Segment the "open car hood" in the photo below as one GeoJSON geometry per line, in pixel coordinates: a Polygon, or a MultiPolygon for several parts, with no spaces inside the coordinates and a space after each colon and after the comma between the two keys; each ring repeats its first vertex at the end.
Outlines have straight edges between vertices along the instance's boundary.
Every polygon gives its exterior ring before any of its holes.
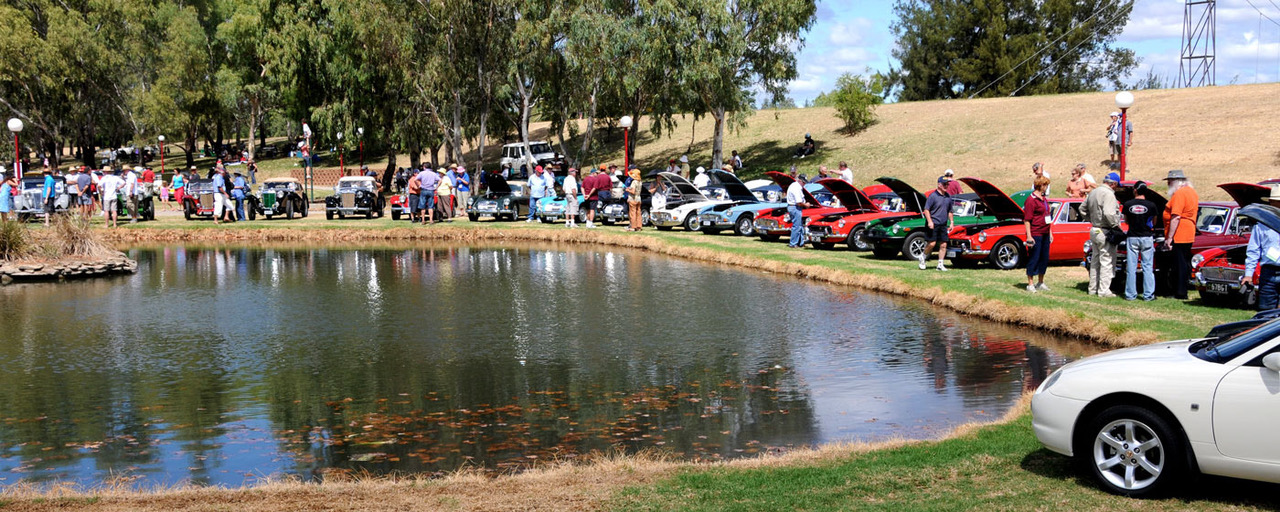
{"type": "MultiPolygon", "coordinates": [[[[1134,198],[1134,187],[1139,183],[1145,183],[1147,187],[1144,197],[1155,205],[1157,212],[1163,211],[1167,203],[1167,199],[1158,192],[1150,188],[1151,183],[1142,181],[1125,181],[1120,184],[1120,187],[1116,189],[1115,194],[1118,203],[1122,205],[1134,198]]],[[[1152,217],[1153,228],[1157,230],[1163,230],[1163,219],[1161,215],[1156,215],[1152,217]]]]}
{"type": "Polygon", "coordinates": [[[1012,199],[998,188],[986,181],[978,178],[968,177],[963,177],[958,179],[969,186],[978,196],[990,214],[1000,220],[1022,220],[1024,213],[1022,208],[1012,199]]]}
{"type": "Polygon", "coordinates": [[[1266,186],[1249,183],[1226,183],[1218,185],[1226,192],[1242,207],[1254,204],[1265,204],[1271,192],[1271,188],[1266,186]]]}
{"type": "Polygon", "coordinates": [[[486,181],[488,188],[491,193],[504,194],[508,194],[512,193],[512,189],[505,179],[500,174],[491,174],[486,179],[486,181]]]}
{"type": "MultiPolygon", "coordinates": [[[[777,171],[770,171],[765,174],[770,177],[782,190],[784,196],[782,202],[786,203],[785,196],[786,192],[790,185],[795,182],[795,179],[785,173],[777,171]]],[[[810,204],[819,205],[819,201],[806,188],[803,193],[806,202],[810,204]]]]}
{"type": "Polygon", "coordinates": [[[1280,233],[1280,208],[1273,207],[1268,204],[1254,204],[1243,207],[1238,214],[1251,218],[1273,230],[1280,233]]]}
{"type": "Polygon", "coordinates": [[[840,179],[832,178],[825,178],[815,181],[819,184],[827,188],[839,200],[841,205],[851,212],[879,212],[878,208],[865,193],[861,190],[840,179]]]}
{"type": "Polygon", "coordinates": [[[659,173],[660,178],[667,180],[669,186],[673,188],[677,191],[688,201],[709,201],[710,199],[688,180],[677,174],[666,172],[659,173]]]}
{"type": "Polygon", "coordinates": [[[904,206],[907,210],[916,213],[920,213],[924,211],[924,205],[926,201],[926,197],[908,184],[895,178],[887,177],[883,177],[875,179],[886,186],[901,198],[904,206]]]}
{"type": "Polygon", "coordinates": [[[734,174],[721,170],[712,170],[707,173],[724,188],[730,200],[734,201],[751,202],[756,202],[756,198],[749,188],[734,174]]]}

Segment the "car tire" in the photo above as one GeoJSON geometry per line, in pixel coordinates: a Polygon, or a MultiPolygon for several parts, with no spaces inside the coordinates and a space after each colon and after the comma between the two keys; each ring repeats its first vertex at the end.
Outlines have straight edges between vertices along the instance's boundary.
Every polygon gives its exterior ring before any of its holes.
{"type": "Polygon", "coordinates": [[[895,245],[880,243],[882,244],[875,244],[872,249],[873,255],[878,258],[887,259],[896,257],[901,253],[899,246],[895,245]]]}
{"type": "Polygon", "coordinates": [[[272,219],[273,215],[274,214],[269,213],[265,213],[264,215],[266,220],[270,221],[272,219]]]}
{"type": "Polygon", "coordinates": [[[193,207],[189,204],[184,204],[184,214],[185,220],[191,221],[193,217],[193,207]]]}
{"type": "Polygon", "coordinates": [[[737,235],[749,237],[753,235],[754,233],[753,217],[748,214],[738,218],[734,225],[734,231],[737,235]]]}
{"type": "Polygon", "coordinates": [[[399,221],[401,218],[401,214],[398,210],[393,210],[392,213],[392,220],[395,221],[399,221]]]}
{"type": "Polygon", "coordinates": [[[700,231],[701,227],[700,223],[697,217],[696,211],[690,213],[686,218],[683,223],[685,229],[690,232],[696,232],[700,231]]]}
{"type": "Polygon", "coordinates": [[[703,234],[710,235],[716,235],[720,234],[721,230],[720,229],[708,228],[703,228],[700,230],[703,234]]]}
{"type": "Polygon", "coordinates": [[[847,244],[850,250],[861,251],[867,251],[872,249],[871,243],[865,239],[866,230],[865,226],[859,226],[850,232],[847,240],[847,244]]]}
{"type": "Polygon", "coordinates": [[[1090,420],[1075,444],[1079,464],[1087,466],[1095,479],[1103,489],[1114,494],[1137,498],[1158,496],[1172,489],[1186,474],[1188,455],[1180,432],[1162,416],[1143,407],[1128,405],[1116,405],[1106,409],[1090,420]]]}
{"type": "Polygon", "coordinates": [[[1012,270],[1017,268],[1023,264],[1024,255],[1020,243],[1015,239],[1010,238],[999,241],[993,248],[989,256],[990,263],[997,268],[1003,270],[1012,270]]]}
{"type": "Polygon", "coordinates": [[[333,220],[334,218],[334,212],[331,210],[326,209],[326,219],[329,220],[333,220]]]}
{"type": "Polygon", "coordinates": [[[652,225],[650,214],[649,210],[643,209],[641,213],[641,226],[648,226],[652,225]]]}
{"type": "Polygon", "coordinates": [[[306,218],[309,213],[309,204],[304,197],[301,201],[302,206],[301,213],[301,218],[306,218]]]}
{"type": "Polygon", "coordinates": [[[904,240],[901,251],[904,256],[910,260],[918,260],[920,256],[928,245],[928,241],[926,241],[924,233],[913,233],[904,240]]]}
{"type": "Polygon", "coordinates": [[[673,229],[673,227],[671,226],[655,226],[656,229],[660,231],[669,231],[673,229]]]}
{"type": "Polygon", "coordinates": [[[467,213],[467,217],[470,222],[477,222],[478,220],[478,215],[473,213],[469,213],[468,215],[467,213]]]}
{"type": "Polygon", "coordinates": [[[247,212],[248,220],[253,221],[251,220],[256,220],[257,216],[257,214],[256,209],[250,207],[247,212]]]}
{"type": "Polygon", "coordinates": [[[294,218],[294,207],[292,201],[286,201],[286,219],[291,220],[294,218]]]}
{"type": "Polygon", "coordinates": [[[548,218],[544,215],[540,214],[538,217],[540,222],[545,224],[549,224],[553,222],[552,220],[548,218]]]}

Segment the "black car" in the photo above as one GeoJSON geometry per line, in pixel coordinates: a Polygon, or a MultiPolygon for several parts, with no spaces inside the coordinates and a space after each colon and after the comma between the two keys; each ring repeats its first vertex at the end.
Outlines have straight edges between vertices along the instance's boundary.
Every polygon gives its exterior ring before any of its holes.
{"type": "Polygon", "coordinates": [[[288,177],[266,179],[258,195],[249,195],[249,208],[258,214],[270,219],[274,216],[284,216],[288,219],[293,219],[297,214],[305,218],[308,214],[309,205],[307,197],[299,180],[288,177]]]}
{"type": "Polygon", "coordinates": [[[482,217],[490,217],[496,220],[515,220],[528,213],[529,201],[524,183],[510,182],[495,173],[486,177],[484,193],[474,197],[466,209],[468,219],[473,222],[482,217]]]}
{"type": "Polygon", "coordinates": [[[335,193],[325,199],[325,207],[326,219],[331,220],[335,217],[344,218],[349,215],[353,216],[362,215],[366,218],[383,217],[387,201],[380,194],[376,180],[372,177],[362,176],[341,177],[335,188],[335,193]]]}

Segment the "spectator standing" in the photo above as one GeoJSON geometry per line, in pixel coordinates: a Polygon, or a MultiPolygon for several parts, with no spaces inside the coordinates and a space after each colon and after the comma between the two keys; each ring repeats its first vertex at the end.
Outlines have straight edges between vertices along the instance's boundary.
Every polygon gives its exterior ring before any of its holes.
{"type": "Polygon", "coordinates": [[[1033,193],[1027,198],[1024,208],[1024,221],[1028,259],[1026,269],[1028,292],[1046,291],[1050,288],[1043,282],[1047,269],[1049,252],[1052,241],[1050,210],[1046,197],[1050,184],[1049,178],[1040,175],[1033,181],[1033,193]]]}
{"type": "Polygon", "coordinates": [[[15,177],[0,172],[0,222],[9,222],[9,214],[13,208],[13,192],[17,187],[17,181],[15,177]]]}
{"type": "Polygon", "coordinates": [[[256,185],[256,173],[258,170],[256,163],[254,159],[249,159],[247,165],[247,172],[249,177],[249,181],[251,185],[256,185]]]}
{"type": "Polygon", "coordinates": [[[604,174],[607,169],[605,165],[601,165],[598,169],[594,170],[591,175],[583,179],[583,184],[584,194],[587,204],[587,221],[586,228],[593,229],[597,226],[594,224],[595,216],[601,205],[601,201],[605,199],[600,196],[608,191],[610,183],[608,177],[604,174]]]}
{"type": "Polygon", "coordinates": [[[579,212],[578,195],[578,186],[577,182],[578,170],[574,168],[570,168],[562,184],[562,189],[566,198],[566,227],[571,228],[576,227],[576,218],[579,212]]]}
{"type": "Polygon", "coordinates": [[[69,197],[68,208],[68,213],[79,206],[79,198],[81,191],[78,180],[80,169],[73,166],[70,173],[66,176],[64,189],[69,197]]]}
{"type": "Polygon", "coordinates": [[[407,181],[404,168],[398,167],[394,175],[394,181],[395,189],[396,193],[403,193],[405,187],[407,183],[407,181]]]}
{"type": "Polygon", "coordinates": [[[638,170],[633,169],[629,171],[630,182],[627,187],[627,198],[629,221],[629,226],[628,231],[635,232],[641,231],[642,212],[641,211],[641,189],[642,185],[641,176],[638,170]]]}
{"type": "Polygon", "coordinates": [[[705,167],[698,166],[696,170],[696,174],[693,180],[693,185],[698,188],[701,189],[708,186],[710,182],[710,178],[706,173],[705,167]]]}
{"type": "Polygon", "coordinates": [[[1103,185],[1092,190],[1088,195],[1081,209],[1082,217],[1091,224],[1090,237],[1092,254],[1088,265],[1089,277],[1088,293],[1104,298],[1115,297],[1110,288],[1114,272],[1114,261],[1117,245],[1111,241],[1114,237],[1113,233],[1119,231],[1120,219],[1119,205],[1115,197],[1115,189],[1119,184],[1119,174],[1111,173],[1104,178],[1103,185]]]}
{"type": "Polygon", "coordinates": [[[802,248],[805,242],[802,209],[811,206],[807,203],[804,193],[804,186],[808,179],[803,175],[799,175],[789,186],[786,192],[786,197],[788,216],[792,224],[790,239],[788,247],[793,248],[802,248]]]}
{"type": "Polygon", "coordinates": [[[853,183],[853,172],[848,166],[847,162],[841,161],[839,164],[839,174],[841,179],[852,185],[853,183]]]}
{"type": "Polygon", "coordinates": [[[688,179],[690,178],[690,172],[691,170],[689,160],[687,155],[682,155],[679,160],[680,164],[680,174],[683,178],[688,179]]]}
{"type": "Polygon", "coordinates": [[[926,270],[928,257],[936,245],[938,249],[938,262],[935,270],[944,272],[948,270],[945,266],[945,261],[950,229],[954,224],[951,196],[947,191],[951,181],[946,175],[938,177],[935,192],[926,199],[924,215],[928,230],[925,237],[927,243],[918,260],[918,269],[926,270]]]}
{"type": "Polygon", "coordinates": [[[56,204],[56,182],[52,176],[52,172],[47,165],[42,170],[44,187],[42,194],[42,203],[45,214],[44,223],[47,226],[56,209],[55,202],[56,204]]]}
{"type": "MultiPolygon", "coordinates": [[[[1260,270],[1257,292],[1257,306],[1259,310],[1275,309],[1280,301],[1280,250],[1280,234],[1260,222],[1254,225],[1247,248],[1247,254],[1244,273],[1241,277],[1241,286],[1248,284],[1256,270],[1260,270]]],[[[1268,200],[1269,204],[1274,207],[1280,207],[1280,188],[1273,187],[1268,200]]]]}
{"type": "Polygon", "coordinates": [[[417,174],[419,185],[419,208],[423,224],[434,222],[435,195],[435,191],[438,185],[439,176],[428,167],[424,165],[423,170],[417,174]]]}
{"type": "Polygon", "coordinates": [[[529,210],[529,214],[526,222],[534,222],[538,201],[544,197],[554,194],[554,180],[540,165],[534,167],[534,175],[529,178],[530,199],[529,210]]]}
{"type": "Polygon", "coordinates": [[[681,169],[677,162],[677,159],[670,159],[668,167],[666,168],[666,172],[668,172],[679,175],[681,174],[681,169]]]}
{"type": "Polygon", "coordinates": [[[232,183],[231,196],[235,204],[236,220],[241,221],[247,220],[245,209],[244,205],[248,190],[248,185],[244,176],[236,172],[231,181],[232,183]]]}
{"type": "Polygon", "coordinates": [[[466,209],[469,204],[471,197],[471,178],[465,167],[460,166],[454,171],[453,178],[453,186],[455,202],[455,213],[458,208],[466,209]]]}
{"type": "Polygon", "coordinates": [[[419,204],[420,194],[421,190],[419,178],[417,174],[411,174],[407,179],[406,186],[407,200],[410,210],[410,222],[418,222],[421,211],[419,204]]]}
{"type": "Polygon", "coordinates": [[[76,178],[77,183],[80,194],[77,206],[83,218],[88,219],[92,212],[94,201],[94,193],[93,178],[87,167],[82,167],[76,178]]]}
{"type": "MultiPolygon", "coordinates": [[[[1046,179],[1050,179],[1050,175],[1041,162],[1035,162],[1032,167],[1033,188],[1035,181],[1042,177],[1046,179]]],[[[1044,191],[1044,196],[1045,198],[1049,197],[1050,192],[1047,187],[1044,191]]]]}
{"type": "Polygon", "coordinates": [[[230,204],[226,181],[225,171],[215,167],[215,172],[212,181],[214,192],[214,212],[215,224],[220,224],[225,221],[230,221],[228,217],[233,207],[230,204]]]}
{"type": "Polygon", "coordinates": [[[1172,285],[1174,297],[1181,300],[1187,299],[1187,288],[1190,275],[1191,248],[1195,237],[1199,198],[1196,192],[1182,170],[1171,170],[1165,179],[1168,184],[1170,196],[1163,215],[1166,229],[1164,248],[1173,251],[1176,272],[1171,277],[1176,280],[1172,285]]]}
{"type": "MultiPolygon", "coordinates": [[[[1110,149],[1110,160],[1112,168],[1117,167],[1119,160],[1119,156],[1122,152],[1121,143],[1121,113],[1112,111],[1110,115],[1111,121],[1107,131],[1107,137],[1110,149]]],[[[1126,121],[1124,132],[1124,145],[1126,148],[1132,145],[1133,121],[1126,121]]]]}
{"type": "Polygon", "coordinates": [[[131,219],[130,223],[136,223],[138,215],[138,195],[139,191],[138,178],[138,171],[142,168],[138,167],[133,169],[126,169],[124,177],[124,187],[123,191],[126,203],[131,219]]]}
{"type": "MultiPolygon", "coordinates": [[[[184,209],[185,187],[189,178],[181,172],[175,172],[172,182],[172,185],[174,189],[174,199],[179,210],[184,209]]],[[[193,165],[192,170],[195,169],[193,165]]]]}
{"type": "MultiPolygon", "coordinates": [[[[443,169],[438,169],[439,178],[436,189],[436,205],[442,221],[453,217],[453,192],[452,181],[448,173],[443,169]]],[[[450,170],[456,169],[456,165],[451,165],[450,170]]]]}
{"type": "Polygon", "coordinates": [[[123,180],[118,176],[109,167],[104,170],[104,175],[100,180],[98,185],[102,198],[103,213],[107,224],[113,228],[118,227],[118,196],[119,192],[124,185],[123,180]]]}
{"type": "Polygon", "coordinates": [[[1071,177],[1066,186],[1067,196],[1073,198],[1084,198],[1098,186],[1095,180],[1087,171],[1085,164],[1079,163],[1071,172],[1071,177]]]}
{"type": "Polygon", "coordinates": [[[951,169],[945,169],[943,176],[948,179],[947,192],[948,196],[954,197],[962,193],[963,193],[960,182],[957,181],[954,176],[954,171],[951,169]]]}
{"type": "Polygon", "coordinates": [[[1154,268],[1154,243],[1153,220],[1158,212],[1156,204],[1146,199],[1147,189],[1144,184],[1140,183],[1134,187],[1134,198],[1124,204],[1122,210],[1128,228],[1126,242],[1127,250],[1125,300],[1131,301],[1137,299],[1137,271],[1140,262],[1143,275],[1143,300],[1148,301],[1154,300],[1155,279],[1154,268]]]}

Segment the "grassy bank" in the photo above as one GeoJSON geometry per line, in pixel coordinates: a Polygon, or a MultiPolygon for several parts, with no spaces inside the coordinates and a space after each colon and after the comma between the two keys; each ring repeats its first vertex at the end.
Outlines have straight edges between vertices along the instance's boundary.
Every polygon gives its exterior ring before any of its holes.
{"type": "MultiPolygon", "coordinates": [[[[3,510],[403,510],[407,509],[476,510],[706,509],[763,510],[889,509],[893,510],[1026,509],[1068,509],[1243,510],[1267,508],[1276,486],[1216,480],[1206,487],[1167,501],[1140,502],[1110,497],[1077,478],[1066,459],[1044,451],[1031,434],[1025,404],[996,425],[963,427],[941,441],[829,446],[782,455],[717,464],[686,464],[645,457],[600,460],[584,465],[551,466],[525,473],[491,479],[468,472],[439,480],[389,479],[321,484],[278,483],[247,489],[175,489],[141,494],[124,489],[92,491],[11,488],[0,497],[3,510]]],[[[649,230],[627,234],[618,227],[568,230],[559,225],[457,221],[425,227],[387,219],[326,221],[319,215],[296,221],[258,221],[219,226],[207,221],[189,222],[164,214],[159,221],[110,230],[105,235],[116,244],[188,243],[205,245],[286,242],[340,245],[351,243],[434,241],[495,244],[536,242],[621,247],[915,297],[977,317],[1052,331],[1109,347],[1201,335],[1212,325],[1249,316],[1250,312],[1164,299],[1146,303],[1089,297],[1082,288],[1088,276],[1079,266],[1052,267],[1049,272],[1050,292],[1031,295],[1022,288],[1023,274],[987,268],[921,271],[905,260],[878,260],[865,253],[789,249],[783,244],[735,237],[649,230]]]]}

